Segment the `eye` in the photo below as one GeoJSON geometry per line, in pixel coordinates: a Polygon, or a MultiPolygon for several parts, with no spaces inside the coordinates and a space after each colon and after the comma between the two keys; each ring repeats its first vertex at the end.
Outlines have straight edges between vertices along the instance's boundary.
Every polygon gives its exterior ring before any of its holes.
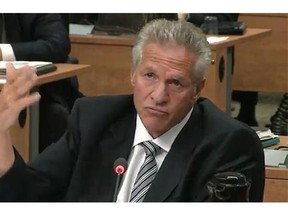
{"type": "Polygon", "coordinates": [[[176,86],[176,87],[181,86],[182,86],[182,85],[179,80],[174,79],[172,80],[171,80],[170,84],[176,86]]]}
{"type": "Polygon", "coordinates": [[[145,77],[149,79],[151,79],[155,77],[155,74],[151,72],[148,72],[144,74],[145,77]]]}

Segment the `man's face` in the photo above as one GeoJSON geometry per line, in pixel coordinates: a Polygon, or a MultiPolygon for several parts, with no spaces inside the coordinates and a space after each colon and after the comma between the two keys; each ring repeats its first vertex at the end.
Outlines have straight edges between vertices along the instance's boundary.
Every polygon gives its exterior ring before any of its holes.
{"type": "Polygon", "coordinates": [[[190,110],[197,98],[197,94],[202,88],[197,90],[192,81],[191,70],[196,63],[197,57],[194,55],[184,47],[176,44],[167,44],[149,43],[144,47],[142,59],[135,71],[131,70],[131,82],[134,88],[134,102],[138,113],[143,123],[152,137],[155,138],[161,135],[180,122],[190,110]]]}

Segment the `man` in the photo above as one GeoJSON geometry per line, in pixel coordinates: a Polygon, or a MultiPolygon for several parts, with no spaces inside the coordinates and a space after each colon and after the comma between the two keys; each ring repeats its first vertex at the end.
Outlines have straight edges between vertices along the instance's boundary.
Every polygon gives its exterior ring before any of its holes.
{"type": "Polygon", "coordinates": [[[168,201],[173,202],[210,201],[210,194],[207,186],[214,174],[230,171],[239,172],[245,175],[251,184],[249,197],[250,201],[262,201],[264,185],[264,164],[263,153],[258,136],[247,126],[226,115],[208,100],[204,98],[198,98],[205,84],[205,71],[210,61],[210,49],[205,37],[200,30],[192,24],[184,21],[171,21],[160,19],[147,23],[140,32],[133,48],[133,67],[131,71],[131,82],[134,88],[134,95],[103,96],[79,99],[75,102],[67,132],[57,143],[51,145],[28,165],[24,163],[19,154],[13,149],[8,132],[19,112],[22,108],[40,99],[37,93],[30,95],[25,94],[34,84],[35,76],[29,68],[15,71],[7,64],[9,81],[0,95],[0,200],[11,201],[97,201],[108,202],[113,200],[115,192],[117,202],[161,202],[168,201]],[[120,157],[128,161],[128,169],[121,180],[120,189],[115,191],[117,175],[113,170],[113,164],[120,157]],[[151,182],[141,188],[141,193],[134,195],[135,189],[139,184],[138,173],[143,172],[142,163],[147,164],[146,156],[150,161],[146,167],[154,166],[142,176],[143,182],[151,182]],[[21,88],[15,83],[25,83],[21,88]],[[14,77],[15,72],[20,73],[19,77],[14,77]]]}
{"type": "MultiPolygon", "coordinates": [[[[12,14],[1,14],[0,19],[0,33],[1,38],[0,49],[0,61],[46,61],[56,63],[66,63],[70,50],[70,43],[69,34],[60,14],[34,14],[30,13],[20,14],[12,14]]],[[[78,89],[76,76],[70,79],[66,79],[42,85],[38,88],[42,97],[39,106],[39,122],[40,126],[39,143],[40,152],[52,142],[57,141],[63,134],[67,126],[67,120],[75,99],[80,96],[78,89]]],[[[21,118],[25,116],[21,115],[21,118]]]]}

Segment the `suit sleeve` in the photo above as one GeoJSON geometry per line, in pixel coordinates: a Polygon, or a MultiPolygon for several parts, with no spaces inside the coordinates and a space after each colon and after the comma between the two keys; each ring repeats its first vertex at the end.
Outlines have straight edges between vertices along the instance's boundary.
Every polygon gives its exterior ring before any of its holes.
{"type": "Polygon", "coordinates": [[[250,183],[249,201],[254,202],[259,202],[263,200],[264,187],[265,181],[265,173],[264,152],[260,141],[257,135],[252,130],[248,129],[240,128],[231,133],[226,135],[222,140],[220,146],[214,154],[221,155],[215,162],[215,167],[217,167],[217,173],[231,171],[239,172],[245,175],[247,179],[250,183]]]}
{"type": "Polygon", "coordinates": [[[55,63],[64,62],[66,61],[70,52],[70,42],[68,29],[65,26],[63,20],[59,14],[20,14],[19,19],[20,25],[22,29],[20,30],[23,35],[22,37],[22,41],[20,42],[11,43],[16,59],[17,60],[40,61],[50,61],[55,63]]]}
{"type": "Polygon", "coordinates": [[[77,131],[77,123],[76,119],[77,113],[77,107],[72,112],[71,122],[66,133],[64,135],[58,142],[52,144],[48,147],[30,163],[26,165],[21,157],[15,149],[15,153],[16,158],[12,167],[5,175],[0,178],[0,201],[60,201],[64,199],[71,177],[75,164],[77,160],[78,150],[76,143],[79,143],[77,131]]]}

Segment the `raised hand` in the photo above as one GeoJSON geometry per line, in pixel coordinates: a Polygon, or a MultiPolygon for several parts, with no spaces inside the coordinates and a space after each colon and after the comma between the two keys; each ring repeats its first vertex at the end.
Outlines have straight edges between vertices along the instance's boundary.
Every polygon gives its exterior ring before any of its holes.
{"type": "Polygon", "coordinates": [[[11,63],[7,63],[6,67],[7,75],[7,81],[1,90],[0,95],[0,177],[4,175],[10,168],[14,164],[15,157],[12,144],[11,139],[9,132],[9,128],[15,123],[18,116],[21,110],[30,105],[36,102],[40,99],[39,93],[30,93],[31,88],[35,85],[37,78],[35,71],[35,69],[27,66],[19,69],[15,69],[11,63]]]}
{"type": "Polygon", "coordinates": [[[7,82],[3,87],[0,93],[0,133],[5,131],[9,129],[15,122],[21,110],[30,105],[36,102],[40,99],[40,95],[36,92],[31,94],[29,92],[31,88],[35,85],[37,78],[35,71],[35,69],[27,66],[23,67],[19,69],[15,69],[11,63],[7,63],[6,68],[7,66],[7,82]]]}

